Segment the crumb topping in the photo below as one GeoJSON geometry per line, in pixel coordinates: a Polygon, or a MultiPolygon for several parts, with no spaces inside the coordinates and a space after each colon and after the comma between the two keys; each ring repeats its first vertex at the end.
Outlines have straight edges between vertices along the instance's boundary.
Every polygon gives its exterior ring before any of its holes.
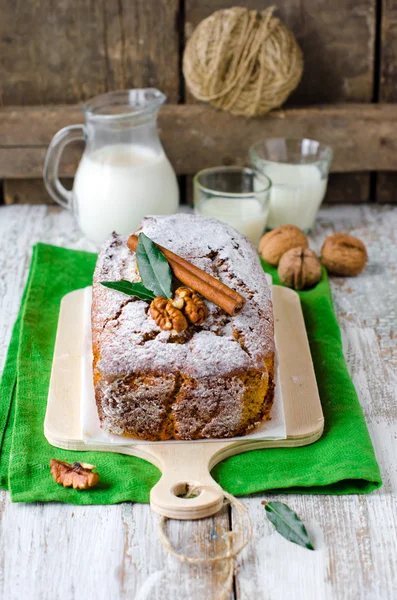
{"type": "Polygon", "coordinates": [[[265,370],[264,359],[274,353],[273,319],[270,290],[256,252],[248,239],[233,228],[215,219],[193,215],[178,214],[164,217],[148,217],[143,220],[141,230],[150,238],[214,276],[244,296],[248,302],[237,316],[231,317],[212,303],[205,301],[210,315],[202,326],[189,325],[188,329],[179,335],[160,330],[148,313],[149,303],[102,286],[99,282],[125,279],[133,282],[140,281],[135,255],[127,246],[127,238],[114,234],[105,242],[100,251],[94,276],[93,293],[93,330],[101,349],[101,358],[97,365],[104,376],[119,377],[131,373],[159,373],[168,374],[181,372],[195,378],[244,373],[249,369],[265,370]]]}

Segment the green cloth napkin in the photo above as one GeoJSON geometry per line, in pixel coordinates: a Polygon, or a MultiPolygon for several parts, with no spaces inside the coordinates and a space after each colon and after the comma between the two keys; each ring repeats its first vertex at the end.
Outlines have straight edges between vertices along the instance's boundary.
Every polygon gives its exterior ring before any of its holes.
{"type": "MultiPolygon", "coordinates": [[[[0,486],[10,490],[13,501],[59,501],[78,504],[109,504],[124,501],[148,502],[150,489],[161,477],[158,469],[142,459],[114,453],[94,452],[80,453],[53,448],[44,437],[43,426],[60,301],[67,292],[90,285],[96,259],[96,255],[42,244],[34,246],[30,271],[19,314],[15,324],[0,387],[0,486]],[[64,488],[53,481],[48,467],[51,457],[72,463],[79,460],[96,465],[101,477],[99,484],[89,491],[78,491],[64,488]]],[[[313,445],[292,449],[269,449],[252,451],[229,458],[214,467],[212,474],[225,490],[236,495],[275,490],[329,494],[368,493],[381,486],[381,477],[363,415],[343,357],[340,333],[333,309],[328,280],[324,272],[321,282],[312,290],[300,293],[325,419],[324,436],[313,445]]],[[[264,264],[265,269],[278,284],[276,269],[264,264]]]]}

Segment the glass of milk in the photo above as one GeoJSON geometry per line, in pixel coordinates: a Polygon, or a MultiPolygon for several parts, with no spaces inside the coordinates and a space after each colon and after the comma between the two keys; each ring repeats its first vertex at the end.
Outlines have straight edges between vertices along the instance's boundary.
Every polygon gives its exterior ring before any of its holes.
{"type": "Polygon", "coordinates": [[[244,234],[257,246],[265,229],[268,216],[269,196],[271,185],[269,178],[253,169],[236,166],[224,167],[206,168],[196,174],[193,181],[194,193],[194,207],[197,214],[213,217],[230,224],[236,229],[244,234]]]}
{"type": "Polygon", "coordinates": [[[310,231],[314,226],[317,213],[326,193],[329,169],[332,159],[332,149],[314,140],[304,139],[269,138],[255,144],[249,150],[250,159],[254,167],[262,173],[267,175],[272,180],[269,215],[267,226],[271,229],[287,224],[295,225],[306,232],[310,231]]]}
{"type": "Polygon", "coordinates": [[[109,93],[98,96],[86,103],[83,108],[85,125],[73,125],[60,130],[53,139],[47,152],[44,169],[44,182],[49,193],[56,202],[74,213],[85,236],[99,246],[112,231],[122,234],[128,234],[135,231],[144,216],[152,214],[169,214],[177,211],[179,200],[179,192],[175,173],[165,154],[158,135],[156,122],[159,109],[166,99],[163,93],[155,89],[136,89],[109,93]],[[62,152],[66,145],[77,140],[85,140],[85,149],[76,173],[72,192],[68,190],[59,182],[58,170],[62,152]]]}

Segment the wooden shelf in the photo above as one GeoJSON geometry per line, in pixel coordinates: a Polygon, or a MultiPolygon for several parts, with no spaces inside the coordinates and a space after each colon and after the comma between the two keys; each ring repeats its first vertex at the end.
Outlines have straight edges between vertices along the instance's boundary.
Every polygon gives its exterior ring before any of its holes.
{"type": "MultiPolygon", "coordinates": [[[[274,111],[265,117],[249,119],[230,115],[203,105],[165,105],[159,116],[160,132],[167,154],[178,174],[192,174],[207,166],[222,164],[243,164],[247,162],[247,150],[252,143],[266,137],[310,137],[331,145],[335,152],[331,172],[388,171],[397,171],[397,104],[335,104],[274,111]]],[[[47,147],[53,135],[61,128],[71,124],[84,122],[80,105],[58,105],[50,106],[0,107],[0,178],[41,178],[47,147]]],[[[73,176],[81,154],[81,147],[69,150],[61,167],[61,176],[73,176]]]]}

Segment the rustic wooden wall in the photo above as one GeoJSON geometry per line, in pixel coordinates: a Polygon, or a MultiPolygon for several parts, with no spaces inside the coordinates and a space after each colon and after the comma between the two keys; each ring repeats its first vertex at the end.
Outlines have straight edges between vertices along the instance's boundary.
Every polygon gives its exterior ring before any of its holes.
{"type": "MultiPolygon", "coordinates": [[[[234,5],[230,0],[70,0],[27,0],[23,3],[10,0],[0,0],[0,102],[3,106],[78,103],[106,90],[150,85],[162,88],[171,103],[195,103],[185,88],[181,71],[181,59],[185,42],[197,24],[215,10],[234,5]]],[[[302,81],[289,100],[286,106],[305,106],[319,103],[360,102],[397,102],[397,90],[394,85],[397,41],[397,11],[392,2],[383,0],[278,0],[279,15],[295,33],[304,53],[305,69],[302,81]]],[[[332,202],[397,201],[396,185],[397,174],[335,173],[330,178],[328,200],[332,202]]],[[[24,180],[19,177],[3,182],[5,202],[50,201],[39,179],[24,180]]],[[[235,4],[262,9],[265,5],[258,0],[243,0],[235,4]]]]}
{"type": "MultiPolygon", "coordinates": [[[[180,0],[130,0],[26,0],[22,3],[11,0],[0,0],[0,100],[3,105],[63,104],[81,102],[93,96],[110,90],[144,86],[155,86],[164,91],[170,102],[178,102],[180,85],[180,0]]],[[[4,198],[7,203],[32,201],[37,202],[50,201],[41,180],[22,181],[18,179],[4,182],[4,198]]]]}
{"type": "MultiPolygon", "coordinates": [[[[390,0],[381,0],[379,48],[379,77],[378,86],[376,92],[376,100],[380,102],[397,102],[397,3],[390,0]]],[[[397,203],[397,173],[381,173],[377,173],[376,184],[376,201],[384,203],[397,203]]]]}
{"type": "MultiPolygon", "coordinates": [[[[332,2],[320,0],[281,0],[276,4],[279,8],[279,15],[295,34],[304,54],[305,66],[302,81],[287,102],[287,106],[349,101],[368,102],[372,97],[374,81],[375,6],[376,0],[336,0],[332,2]]],[[[335,174],[330,177],[328,199],[334,202],[353,202],[368,201],[370,197],[370,175],[361,173],[352,175],[335,174]]],[[[185,0],[185,29],[187,36],[200,21],[215,10],[228,7],[232,4],[227,0],[185,0]]],[[[251,9],[264,6],[257,0],[245,0],[236,4],[246,6],[251,9]]],[[[187,94],[188,101],[193,99],[187,94]]]]}

